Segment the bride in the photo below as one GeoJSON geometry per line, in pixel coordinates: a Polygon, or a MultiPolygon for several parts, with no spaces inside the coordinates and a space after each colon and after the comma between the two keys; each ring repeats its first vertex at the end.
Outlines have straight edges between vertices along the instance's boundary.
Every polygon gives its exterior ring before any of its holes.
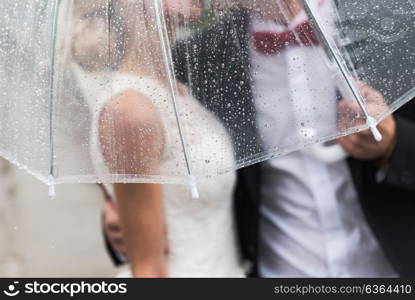
{"type": "MultiPolygon", "coordinates": [[[[182,172],[183,156],[177,126],[169,96],[167,75],[163,63],[161,47],[157,30],[154,10],[149,0],[131,0],[127,1],[111,1],[110,18],[113,28],[108,31],[114,33],[109,38],[118,48],[110,50],[118,55],[112,58],[117,64],[105,88],[87,86],[83,89],[94,96],[92,112],[91,152],[97,174],[102,177],[109,174],[120,174],[129,178],[145,174],[156,179],[158,175],[167,176],[182,172]]],[[[206,178],[198,182],[200,198],[196,201],[192,198],[187,186],[167,184],[131,183],[116,183],[109,189],[117,203],[122,225],[133,277],[243,277],[244,273],[240,262],[232,211],[232,195],[236,177],[234,172],[217,177],[206,178]]],[[[221,157],[228,162],[234,161],[232,143],[224,127],[214,115],[208,111],[188,93],[187,88],[176,82],[182,116],[191,116],[191,118],[182,117],[182,125],[188,140],[192,157],[212,157],[210,164],[220,164],[214,159],[215,151],[220,146],[221,157]]],[[[193,161],[194,173],[202,174],[207,161],[193,161]]]]}

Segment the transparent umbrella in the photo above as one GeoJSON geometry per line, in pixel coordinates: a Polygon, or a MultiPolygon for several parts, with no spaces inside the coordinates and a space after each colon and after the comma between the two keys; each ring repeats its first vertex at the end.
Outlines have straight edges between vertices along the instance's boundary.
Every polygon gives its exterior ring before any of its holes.
{"type": "Polygon", "coordinates": [[[333,35],[316,7],[311,0],[303,0],[304,7],[321,39],[330,58],[340,70],[342,77],[352,93],[354,99],[358,104],[365,117],[367,125],[373,133],[376,139],[380,140],[381,136],[375,127],[378,121],[410,100],[415,96],[414,87],[415,80],[414,76],[415,64],[413,60],[415,56],[413,45],[415,37],[414,27],[415,23],[415,0],[398,0],[386,1],[380,0],[366,1],[361,3],[356,1],[333,1],[337,18],[336,31],[333,35]],[[371,112],[366,100],[359,91],[356,81],[364,82],[378,89],[382,94],[385,102],[375,111],[371,112]]]}
{"type": "Polygon", "coordinates": [[[370,128],[376,139],[382,138],[375,125],[415,96],[415,34],[414,1],[402,0],[341,1],[327,0],[281,1],[274,0],[232,1],[166,0],[19,0],[1,0],[0,7],[0,154],[51,186],[52,195],[54,185],[64,183],[115,183],[120,182],[190,184],[193,196],[197,198],[197,182],[306,147],[318,158],[343,155],[338,147],[328,145],[338,137],[370,128]],[[361,91],[364,84],[378,91],[371,96],[361,91]]]}

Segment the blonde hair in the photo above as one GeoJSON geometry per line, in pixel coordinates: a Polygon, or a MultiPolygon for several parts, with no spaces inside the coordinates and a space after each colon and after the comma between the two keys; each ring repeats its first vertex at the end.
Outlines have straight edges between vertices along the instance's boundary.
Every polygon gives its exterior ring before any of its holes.
{"type": "Polygon", "coordinates": [[[70,16],[70,20],[67,21],[69,45],[65,46],[69,48],[69,59],[79,65],[84,69],[91,72],[111,70],[117,68],[123,56],[125,41],[122,28],[114,28],[115,25],[119,27],[120,22],[118,19],[115,23],[112,19],[115,15],[113,9],[112,0],[96,0],[92,1],[78,0],[66,0],[68,4],[66,8],[70,16]]]}

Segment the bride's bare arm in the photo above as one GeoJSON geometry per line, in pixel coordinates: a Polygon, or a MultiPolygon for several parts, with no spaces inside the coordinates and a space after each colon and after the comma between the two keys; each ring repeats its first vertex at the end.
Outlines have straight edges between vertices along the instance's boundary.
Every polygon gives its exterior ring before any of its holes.
{"type": "MultiPolygon", "coordinates": [[[[163,148],[163,127],[157,111],[150,100],[136,91],[126,91],[109,102],[103,110],[100,116],[99,129],[101,148],[107,164],[111,172],[117,174],[146,174],[157,175],[159,158],[163,148]]],[[[119,211],[127,248],[128,257],[135,277],[166,277],[165,252],[165,240],[164,219],[161,189],[159,185],[151,184],[115,184],[115,194],[119,207],[119,211]]]]}
{"type": "Polygon", "coordinates": [[[146,184],[117,184],[115,187],[116,196],[119,200],[119,211],[127,248],[128,255],[131,265],[134,277],[166,277],[167,275],[165,260],[165,246],[163,208],[161,198],[160,188],[158,185],[146,184]]]}

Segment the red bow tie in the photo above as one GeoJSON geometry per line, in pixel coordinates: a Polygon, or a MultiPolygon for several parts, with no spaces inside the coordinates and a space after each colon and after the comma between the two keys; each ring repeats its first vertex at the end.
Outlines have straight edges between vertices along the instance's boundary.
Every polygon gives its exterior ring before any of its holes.
{"type": "Polygon", "coordinates": [[[275,54],[280,52],[289,46],[312,46],[319,45],[319,41],[309,21],[305,21],[294,28],[296,29],[277,33],[278,32],[255,32],[253,35],[253,40],[255,49],[261,53],[270,55],[275,54]]]}

